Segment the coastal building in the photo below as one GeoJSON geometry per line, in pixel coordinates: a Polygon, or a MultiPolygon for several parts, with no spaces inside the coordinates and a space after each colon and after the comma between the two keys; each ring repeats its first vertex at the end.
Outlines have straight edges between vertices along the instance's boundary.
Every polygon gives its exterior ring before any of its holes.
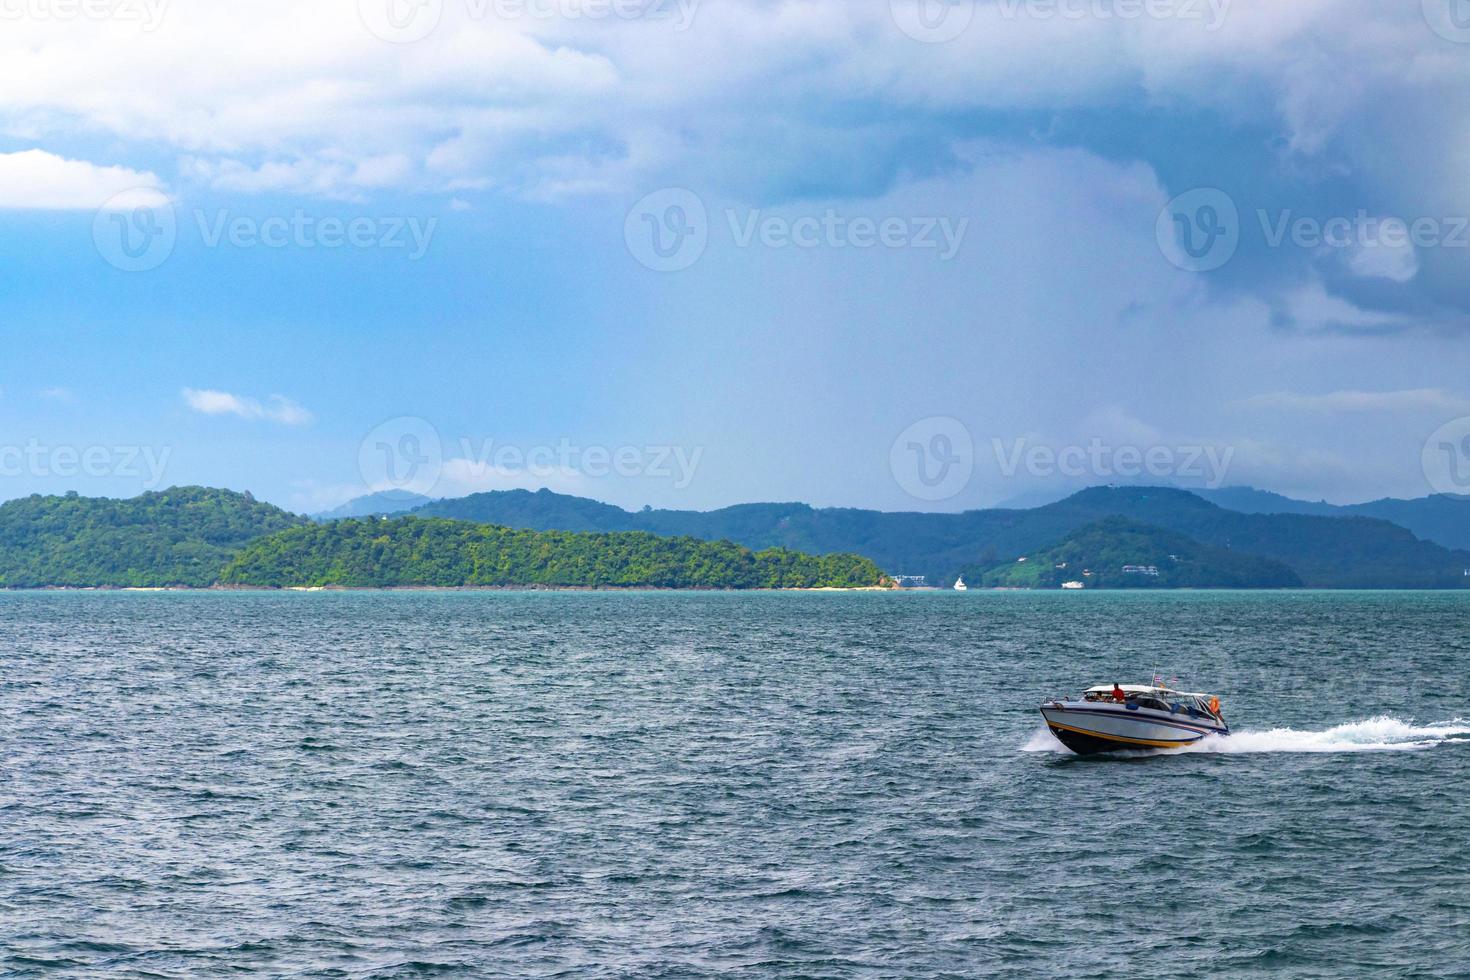
{"type": "Polygon", "coordinates": [[[1122,569],[1123,574],[1134,574],[1155,577],[1159,576],[1158,566],[1126,565],[1122,569]]]}

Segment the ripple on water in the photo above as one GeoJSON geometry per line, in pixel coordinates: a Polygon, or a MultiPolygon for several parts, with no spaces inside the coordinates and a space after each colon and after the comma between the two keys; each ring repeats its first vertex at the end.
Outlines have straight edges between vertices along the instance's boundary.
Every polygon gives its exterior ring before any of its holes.
{"type": "Polygon", "coordinates": [[[1093,976],[1110,972],[1210,977],[1240,973],[1450,975],[1470,964],[1467,773],[1470,696],[1462,663],[1467,597],[1417,594],[1093,596],[1080,604],[1040,595],[0,594],[0,759],[0,974],[69,976],[482,976],[919,975],[1093,976]],[[1238,736],[1188,752],[1078,759],[1038,727],[1036,701],[1098,680],[1148,676],[1157,666],[1224,695],[1238,736]]]}

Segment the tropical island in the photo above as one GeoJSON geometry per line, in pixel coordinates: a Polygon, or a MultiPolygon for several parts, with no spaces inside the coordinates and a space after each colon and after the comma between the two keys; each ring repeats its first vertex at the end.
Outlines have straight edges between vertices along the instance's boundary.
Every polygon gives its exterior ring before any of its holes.
{"type": "MultiPolygon", "coordinates": [[[[545,530],[635,530],[730,540],[750,548],[785,547],[807,553],[852,552],[869,557],[890,575],[922,576],[931,585],[946,585],[962,574],[974,586],[984,573],[1054,547],[1076,531],[1111,517],[1121,517],[1164,533],[1182,535],[1202,548],[1267,559],[1287,566],[1307,589],[1460,589],[1470,587],[1470,497],[1437,496],[1342,507],[1299,501],[1246,488],[1215,491],[1143,486],[1095,486],[1042,506],[944,512],[889,512],[850,508],[817,508],[804,503],[747,503],[709,511],[643,509],[631,512],[603,502],[546,491],[492,491],[420,504],[410,513],[545,530]]],[[[1272,588],[1278,572],[1259,565],[1265,576],[1237,587],[1272,588]]],[[[1125,557],[1119,549],[1123,564],[1157,564],[1144,553],[1125,557]]],[[[1146,587],[1170,587],[1162,577],[1146,587]]]]}
{"type": "Polygon", "coordinates": [[[0,588],[203,588],[210,587],[469,588],[848,589],[885,587],[889,579],[871,560],[850,554],[809,555],[778,547],[754,551],[728,541],[703,541],[688,537],[662,537],[647,533],[538,532],[446,519],[347,519],[320,524],[233,491],[188,487],[147,494],[128,500],[34,496],[0,505],[0,588]]]}
{"type": "Polygon", "coordinates": [[[220,573],[220,585],[268,587],[440,588],[491,587],[716,589],[842,589],[883,587],[888,579],[871,560],[850,554],[813,556],[775,547],[757,553],[728,541],[707,542],[688,537],[668,538],[642,532],[601,533],[522,530],[458,521],[409,517],[397,519],[349,519],[292,528],[253,542],[220,573]]]}
{"type": "Polygon", "coordinates": [[[1230,510],[1183,490],[1152,487],[1094,487],[1040,508],[942,513],[891,513],[791,504],[747,504],[715,511],[626,511],[599,501],[544,492],[506,491],[425,503],[368,498],[328,515],[303,516],[230,490],[182,486],[125,500],[37,495],[0,504],[0,588],[544,588],[847,589],[889,587],[901,576],[943,587],[962,575],[972,587],[1123,589],[1206,588],[1470,588],[1470,551],[1457,547],[1455,516],[1470,517],[1470,500],[1446,497],[1383,503],[1423,524],[1426,538],[1381,517],[1356,512],[1304,513],[1253,490],[1237,504],[1274,508],[1268,512],[1230,510]]]}
{"type": "Polygon", "coordinates": [[[968,581],[989,588],[1042,588],[1136,589],[1155,588],[1300,588],[1303,580],[1288,566],[1272,559],[1204,545],[1188,537],[1116,516],[1081,527],[1052,547],[992,568],[973,566],[961,573],[968,581]]]}

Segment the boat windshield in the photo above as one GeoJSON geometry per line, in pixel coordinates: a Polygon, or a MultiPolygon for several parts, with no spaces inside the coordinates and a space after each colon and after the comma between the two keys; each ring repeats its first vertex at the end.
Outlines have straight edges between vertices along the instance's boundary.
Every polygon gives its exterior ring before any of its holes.
{"type": "MultiPolygon", "coordinates": [[[[1219,712],[1211,710],[1212,696],[1205,694],[1180,692],[1165,688],[1134,685],[1122,685],[1126,702],[1148,708],[1173,712],[1185,712],[1198,716],[1220,718],[1219,712]]],[[[1089,688],[1083,696],[1084,701],[1115,703],[1112,685],[1089,688]]]]}

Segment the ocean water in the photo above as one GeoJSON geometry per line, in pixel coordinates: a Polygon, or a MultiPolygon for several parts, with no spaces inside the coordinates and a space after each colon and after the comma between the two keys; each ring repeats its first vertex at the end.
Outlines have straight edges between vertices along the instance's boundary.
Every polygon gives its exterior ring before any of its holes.
{"type": "Polygon", "coordinates": [[[408,593],[0,594],[0,976],[405,976],[1161,976],[1422,977],[1470,975],[1470,596],[1451,594],[967,594],[408,593]],[[1221,696],[1235,736],[1185,753],[1077,758],[1040,729],[1037,703],[1097,682],[1146,681],[1156,672],[1221,696]]]}

